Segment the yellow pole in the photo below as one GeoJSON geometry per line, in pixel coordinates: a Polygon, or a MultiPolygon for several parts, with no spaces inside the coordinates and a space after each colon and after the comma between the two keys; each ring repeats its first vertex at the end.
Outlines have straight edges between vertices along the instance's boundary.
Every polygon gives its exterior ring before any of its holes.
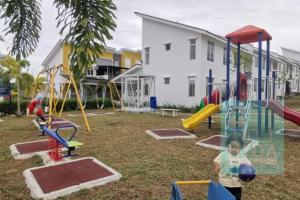
{"type": "Polygon", "coordinates": [[[69,81],[67,89],[64,97],[62,105],[60,110],[59,117],[60,118],[64,107],[67,96],[70,88],[71,82],[69,81]]]}
{"type": "Polygon", "coordinates": [[[71,83],[72,82],[77,98],[77,99],[79,103],[82,114],[87,128],[90,133],[91,131],[86,115],[83,108],[79,93],[74,79],[73,76],[72,71],[71,73],[70,69],[63,65],[60,66],[64,68],[68,71],[68,72],[70,76],[69,75],[70,79],[71,83]]]}
{"type": "Polygon", "coordinates": [[[199,181],[176,181],[175,183],[179,185],[195,184],[208,184],[212,181],[208,180],[203,180],[199,181]]]}
{"type": "MultiPolygon", "coordinates": [[[[55,75],[51,73],[53,73],[52,70],[49,70],[50,82],[50,88],[49,103],[49,116],[50,116],[54,113],[52,113],[53,105],[53,101],[54,85],[54,76],[52,75],[55,75]]],[[[49,117],[49,123],[51,122],[51,118],[49,117]]]]}
{"type": "Polygon", "coordinates": [[[39,72],[36,79],[34,84],[34,88],[32,96],[32,99],[35,97],[37,88],[37,79],[38,81],[40,74],[43,72],[39,72]]]}
{"type": "Polygon", "coordinates": [[[115,82],[112,82],[115,87],[115,88],[117,92],[117,94],[121,102],[121,108],[123,109],[124,108],[123,99],[121,97],[116,85],[115,82]]]}
{"type": "Polygon", "coordinates": [[[111,83],[110,81],[108,85],[109,87],[110,93],[111,101],[113,109],[114,112],[115,110],[115,109],[113,101],[112,91],[111,87],[111,83]]]}
{"type": "Polygon", "coordinates": [[[56,113],[57,100],[55,94],[55,82],[54,80],[57,73],[58,69],[59,66],[55,66],[52,70],[54,70],[52,75],[52,83],[53,81],[52,88],[52,102],[53,106],[52,104],[52,109],[51,113],[52,115],[56,113]]]}

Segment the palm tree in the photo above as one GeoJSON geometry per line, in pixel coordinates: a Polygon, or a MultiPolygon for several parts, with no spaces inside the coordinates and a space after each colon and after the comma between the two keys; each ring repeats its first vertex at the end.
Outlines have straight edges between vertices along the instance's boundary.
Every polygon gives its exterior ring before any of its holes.
{"type": "Polygon", "coordinates": [[[46,89],[47,79],[48,78],[40,76],[36,78],[34,82],[35,85],[36,83],[36,91],[33,92],[42,92],[46,89]]]}
{"type": "Polygon", "coordinates": [[[20,90],[23,90],[24,92],[23,96],[26,98],[31,98],[32,96],[33,89],[34,83],[34,78],[31,74],[27,73],[21,73],[20,76],[20,90]]]}
{"type": "Polygon", "coordinates": [[[18,61],[13,58],[10,56],[6,56],[0,60],[0,66],[7,68],[8,70],[7,74],[12,78],[13,78],[16,80],[17,92],[17,116],[21,116],[20,99],[20,90],[21,72],[22,68],[24,68],[30,65],[29,61],[25,60],[22,60],[18,61]]]}
{"type": "MultiPolygon", "coordinates": [[[[115,4],[110,0],[54,0],[53,4],[55,5],[58,10],[58,14],[57,18],[58,22],[57,27],[61,27],[60,34],[63,34],[65,30],[67,31],[65,41],[71,46],[70,57],[70,66],[78,83],[79,83],[79,79],[85,72],[95,62],[95,58],[103,51],[106,45],[105,42],[106,39],[113,39],[109,31],[114,31],[116,26],[114,19],[116,18],[113,12],[116,8],[115,4]]],[[[25,58],[35,51],[40,35],[41,27],[41,21],[40,0],[0,0],[0,9],[2,12],[1,18],[5,20],[5,35],[9,34],[13,34],[13,43],[9,53],[14,56],[15,56],[17,61],[21,60],[21,57],[25,58]]]]}

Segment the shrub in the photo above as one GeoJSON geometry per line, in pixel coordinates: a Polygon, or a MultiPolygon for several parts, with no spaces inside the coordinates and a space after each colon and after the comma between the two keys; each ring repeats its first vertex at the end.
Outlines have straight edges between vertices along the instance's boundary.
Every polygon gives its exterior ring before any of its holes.
{"type": "Polygon", "coordinates": [[[196,105],[191,107],[187,107],[183,105],[178,105],[172,104],[167,103],[167,104],[162,105],[164,106],[160,106],[160,108],[178,109],[179,109],[179,112],[186,113],[195,113],[200,110],[199,106],[196,105]]]}
{"type": "MultiPolygon", "coordinates": [[[[9,101],[5,100],[6,101],[0,102],[0,112],[3,113],[8,114],[12,114],[16,113],[17,107],[17,103],[14,99],[11,103],[11,106],[9,101]]],[[[77,105],[77,100],[75,99],[67,99],[65,103],[63,112],[64,111],[69,111],[79,109],[79,105],[77,105]]],[[[97,107],[97,100],[95,99],[90,99],[92,100],[87,100],[82,102],[83,105],[86,105],[85,109],[96,109],[97,107]]],[[[21,103],[21,112],[22,114],[26,114],[26,110],[28,103],[29,105],[30,100],[22,100],[21,103]]],[[[110,100],[105,98],[104,101],[104,107],[107,108],[112,106],[111,102],[110,100]]],[[[61,98],[57,103],[57,112],[59,112],[61,108],[63,101],[61,98]]],[[[48,107],[49,103],[49,99],[44,98],[42,106],[43,108],[47,105],[48,107]]],[[[101,108],[101,106],[103,101],[102,98],[99,98],[98,103],[101,108]]]]}

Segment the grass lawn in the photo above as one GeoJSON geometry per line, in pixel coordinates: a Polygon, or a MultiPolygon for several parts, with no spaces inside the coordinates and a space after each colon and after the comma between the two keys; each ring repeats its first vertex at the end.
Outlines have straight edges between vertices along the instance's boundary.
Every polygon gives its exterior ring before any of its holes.
{"type": "MultiPolygon", "coordinates": [[[[169,199],[172,181],[179,180],[198,180],[217,179],[217,175],[213,171],[212,160],[218,155],[218,151],[197,146],[196,142],[220,131],[219,115],[214,115],[213,129],[209,130],[206,123],[202,123],[193,133],[199,137],[194,139],[157,140],[146,134],[144,130],[162,128],[182,128],[181,121],[183,114],[175,118],[171,117],[163,117],[149,113],[128,113],[116,112],[112,115],[104,115],[88,117],[93,132],[89,133],[85,130],[83,121],[81,117],[68,117],[67,115],[78,111],[64,113],[63,117],[81,126],[77,140],[84,143],[83,147],[78,150],[79,157],[91,156],[96,158],[121,173],[123,177],[120,181],[87,190],[83,190],[60,199],[160,199],[169,199]]],[[[44,164],[38,156],[27,160],[13,160],[8,146],[15,143],[45,139],[37,136],[38,131],[29,118],[3,117],[4,122],[0,122],[1,128],[0,134],[1,138],[0,143],[0,199],[31,199],[22,174],[23,170],[44,164]]],[[[243,200],[250,200],[257,199],[261,200],[274,199],[300,199],[300,140],[285,138],[285,173],[281,175],[260,175],[253,181],[244,185],[243,192],[243,200]]],[[[185,199],[206,199],[207,186],[203,185],[180,186],[185,199]]],[[[286,128],[298,128],[296,125],[286,122],[286,128]]],[[[294,99],[290,99],[295,108],[294,99]]],[[[295,99],[300,102],[299,98],[295,99]]]]}

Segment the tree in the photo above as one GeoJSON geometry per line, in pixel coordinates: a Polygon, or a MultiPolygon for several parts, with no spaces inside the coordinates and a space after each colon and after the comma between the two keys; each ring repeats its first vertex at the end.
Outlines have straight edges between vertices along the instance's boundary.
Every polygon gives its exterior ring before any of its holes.
{"type": "MultiPolygon", "coordinates": [[[[58,10],[58,14],[57,18],[58,22],[57,27],[61,27],[60,32],[62,35],[66,29],[67,31],[65,41],[71,46],[70,57],[70,67],[74,74],[77,83],[79,83],[80,78],[85,72],[94,63],[97,56],[102,53],[106,45],[105,42],[106,39],[112,39],[110,32],[115,30],[116,24],[113,20],[116,18],[113,12],[116,8],[115,4],[110,0],[54,0],[54,4],[58,10]]],[[[12,34],[13,36],[13,43],[9,53],[14,56],[15,56],[17,61],[21,60],[21,57],[25,58],[35,51],[40,35],[41,27],[41,21],[40,0],[0,0],[0,18],[5,20],[5,35],[12,34]]]]}
{"type": "Polygon", "coordinates": [[[4,58],[0,59],[0,66],[4,67],[8,69],[6,73],[12,78],[13,78],[16,80],[17,92],[17,116],[21,116],[20,101],[20,88],[21,74],[21,70],[31,64],[26,60],[22,60],[18,61],[13,58],[10,56],[5,56],[4,58]]]}
{"type": "Polygon", "coordinates": [[[34,82],[35,85],[36,83],[36,90],[37,94],[39,92],[44,92],[45,88],[46,90],[47,79],[46,77],[40,76],[36,78],[34,82]]]}
{"type": "Polygon", "coordinates": [[[77,83],[78,85],[80,79],[87,69],[91,67],[97,57],[102,53],[106,46],[105,41],[107,39],[113,39],[109,31],[114,31],[116,26],[114,20],[115,16],[113,12],[116,8],[116,7],[111,0],[54,0],[54,4],[58,10],[58,14],[57,18],[58,22],[57,26],[61,28],[60,33],[62,34],[66,28],[68,30],[65,38],[65,42],[70,45],[70,66],[74,74],[77,83]]]}
{"type": "Polygon", "coordinates": [[[31,98],[32,96],[33,89],[34,85],[34,78],[31,74],[27,73],[21,73],[20,76],[20,90],[24,91],[23,92],[23,97],[27,98],[31,98]]]}
{"type": "Polygon", "coordinates": [[[35,49],[37,45],[40,36],[41,26],[41,22],[40,1],[28,0],[0,0],[1,16],[0,16],[4,21],[5,26],[4,32],[5,30],[5,35],[12,34],[13,36],[12,45],[10,50],[10,54],[16,57],[16,61],[20,61],[22,57],[25,58],[29,56],[35,49]]]}

